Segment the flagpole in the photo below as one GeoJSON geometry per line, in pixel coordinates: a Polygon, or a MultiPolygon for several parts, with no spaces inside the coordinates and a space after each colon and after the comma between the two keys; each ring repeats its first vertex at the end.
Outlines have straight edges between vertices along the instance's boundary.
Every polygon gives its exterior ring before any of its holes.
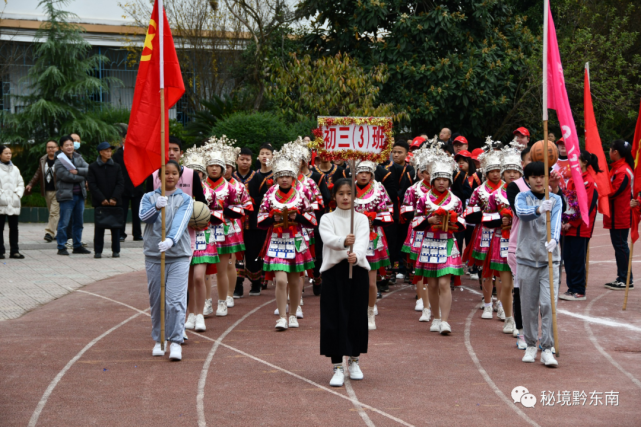
{"type": "MultiPolygon", "coordinates": [[[[158,22],[160,75],[160,97],[161,109],[160,113],[161,121],[161,140],[160,144],[161,152],[161,196],[165,197],[165,191],[166,187],[165,180],[165,166],[166,162],[165,155],[165,120],[164,67],[164,39],[163,35],[164,25],[164,13],[163,0],[158,0],[158,22]]],[[[161,284],[160,306],[161,328],[160,334],[161,336],[161,348],[166,352],[165,329],[166,280],[165,273],[165,252],[161,252],[160,280],[161,284]]],[[[166,222],[166,211],[164,207],[161,210],[161,237],[163,242],[166,238],[166,232],[165,228],[166,222]]]]}
{"type": "MultiPolygon", "coordinates": [[[[350,234],[354,234],[354,224],[355,202],[356,195],[355,190],[355,159],[350,160],[351,174],[352,201],[350,223],[350,234]]],[[[353,266],[350,262],[349,267],[349,279],[352,279],[353,274],[353,266]]],[[[350,253],[353,252],[353,245],[350,245],[350,253]]]]}
{"type": "MultiPolygon", "coordinates": [[[[590,248],[590,239],[588,239],[587,253],[586,256],[586,267],[585,286],[585,290],[587,290],[589,275],[589,270],[590,248]]],[[[590,82],[589,62],[586,62],[585,67],[587,74],[588,82],[589,86],[590,82]]]]}
{"type": "MultiPolygon", "coordinates": [[[[548,44],[548,27],[549,5],[548,0],[544,0],[544,7],[543,49],[543,106],[543,123],[544,159],[545,179],[544,183],[545,189],[545,200],[549,200],[549,165],[548,142],[548,109],[547,78],[548,66],[547,62],[548,44]]],[[[554,278],[553,257],[552,253],[548,251],[548,267],[553,329],[554,346],[557,358],[560,356],[555,299],[554,284],[554,278]]],[[[551,215],[548,210],[546,213],[546,220],[547,242],[551,241],[551,215]]]]}
{"type": "Polygon", "coordinates": [[[627,306],[628,297],[630,281],[631,271],[631,267],[633,255],[633,250],[634,246],[633,244],[632,237],[630,240],[629,253],[628,268],[626,282],[626,286],[625,290],[624,301],[622,310],[626,310],[627,306]]]}

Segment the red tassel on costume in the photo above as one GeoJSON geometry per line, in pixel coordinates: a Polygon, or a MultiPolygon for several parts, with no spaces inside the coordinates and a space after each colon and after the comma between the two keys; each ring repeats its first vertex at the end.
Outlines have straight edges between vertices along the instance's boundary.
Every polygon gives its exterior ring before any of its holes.
{"type": "Polygon", "coordinates": [[[478,235],[478,230],[480,229],[480,225],[479,225],[475,227],[470,241],[470,245],[467,245],[463,253],[463,257],[462,260],[463,262],[467,262],[471,259],[472,249],[475,243],[477,235],[478,235]]]}

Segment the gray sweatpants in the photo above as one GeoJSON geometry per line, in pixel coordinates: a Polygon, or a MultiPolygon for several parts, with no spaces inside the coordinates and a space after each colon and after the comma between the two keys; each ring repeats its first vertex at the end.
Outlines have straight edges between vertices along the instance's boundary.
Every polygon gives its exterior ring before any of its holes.
{"type": "MultiPolygon", "coordinates": [[[[165,264],[165,281],[166,285],[165,296],[165,336],[167,341],[182,344],[187,302],[187,288],[190,262],[188,258],[187,260],[174,262],[165,264]]],[[[160,311],[160,297],[161,293],[160,278],[160,263],[153,262],[146,260],[146,268],[151,311],[152,327],[152,337],[154,341],[160,342],[160,326],[161,322],[160,311]]]]}
{"type": "MultiPolygon", "coordinates": [[[[541,326],[542,332],[541,345],[543,350],[548,349],[554,346],[552,326],[552,317],[548,266],[540,267],[533,267],[522,264],[518,264],[518,271],[520,290],[521,309],[523,322],[524,336],[526,343],[528,347],[535,347],[537,342],[538,334],[538,327],[539,311],[541,316],[541,326]]],[[[555,289],[555,302],[558,302],[559,279],[558,281],[559,263],[553,263],[553,270],[555,289]]]]}

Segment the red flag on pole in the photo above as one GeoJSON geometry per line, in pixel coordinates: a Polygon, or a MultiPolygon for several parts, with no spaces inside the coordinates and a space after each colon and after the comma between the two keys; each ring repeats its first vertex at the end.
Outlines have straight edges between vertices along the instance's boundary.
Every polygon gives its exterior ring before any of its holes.
{"type": "Polygon", "coordinates": [[[585,131],[585,149],[591,153],[596,155],[598,159],[599,168],[601,172],[597,173],[591,168],[587,169],[595,180],[599,196],[598,211],[609,218],[610,213],[608,196],[612,191],[607,162],[605,156],[596,121],[592,102],[590,86],[589,63],[586,63],[585,67],[584,88],[584,109],[585,131]]]}
{"type": "MultiPolygon", "coordinates": [[[[168,117],[168,111],[181,97],[186,92],[169,24],[163,9],[162,19],[163,31],[163,40],[160,44],[158,3],[156,0],[154,6],[145,40],[137,77],[132,108],[125,145],[124,158],[130,177],[134,186],[141,184],[144,180],[161,166],[161,155],[159,142],[161,138],[160,98],[161,80],[160,51],[162,46],[164,57],[165,117],[168,117]]],[[[168,119],[165,123],[165,151],[168,146],[169,128],[168,119]]]]}
{"type": "MultiPolygon", "coordinates": [[[[639,200],[638,196],[641,191],[641,105],[640,107],[639,114],[636,125],[631,153],[635,161],[633,184],[633,196],[639,200]]],[[[639,237],[638,227],[641,220],[641,207],[638,206],[632,209],[632,213],[633,225],[631,235],[633,243],[637,241],[639,237]]]]}

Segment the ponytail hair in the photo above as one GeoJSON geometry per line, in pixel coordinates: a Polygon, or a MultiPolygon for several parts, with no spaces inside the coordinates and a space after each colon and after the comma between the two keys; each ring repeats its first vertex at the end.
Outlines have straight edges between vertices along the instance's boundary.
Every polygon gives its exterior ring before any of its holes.
{"type": "Polygon", "coordinates": [[[334,185],[332,189],[332,193],[331,195],[333,200],[335,200],[337,192],[338,192],[340,188],[347,185],[351,188],[351,183],[352,183],[351,179],[345,178],[341,178],[334,182],[334,185]]]}
{"type": "Polygon", "coordinates": [[[589,152],[585,150],[581,150],[581,153],[579,159],[582,161],[587,163],[587,166],[591,166],[593,169],[595,173],[601,173],[602,171],[599,167],[598,158],[596,155],[589,152]]]}
{"type": "Polygon", "coordinates": [[[621,139],[619,139],[612,142],[610,149],[618,152],[621,158],[625,159],[626,163],[634,170],[634,160],[631,154],[631,149],[632,147],[630,143],[621,139]]]}

